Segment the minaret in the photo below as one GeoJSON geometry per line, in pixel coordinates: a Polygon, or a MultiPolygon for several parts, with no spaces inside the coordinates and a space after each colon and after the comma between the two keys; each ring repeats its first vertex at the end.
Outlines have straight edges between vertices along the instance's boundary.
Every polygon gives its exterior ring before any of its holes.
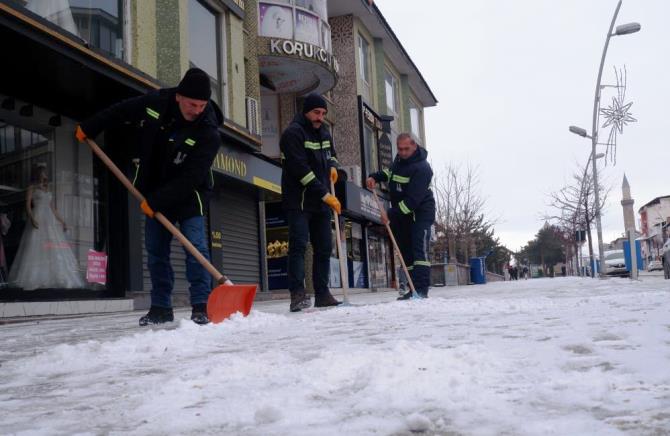
{"type": "Polygon", "coordinates": [[[622,188],[623,199],[621,200],[621,204],[623,208],[624,226],[624,232],[630,229],[635,230],[635,217],[633,205],[634,205],[634,201],[631,196],[630,186],[626,177],[624,173],[622,188]]]}

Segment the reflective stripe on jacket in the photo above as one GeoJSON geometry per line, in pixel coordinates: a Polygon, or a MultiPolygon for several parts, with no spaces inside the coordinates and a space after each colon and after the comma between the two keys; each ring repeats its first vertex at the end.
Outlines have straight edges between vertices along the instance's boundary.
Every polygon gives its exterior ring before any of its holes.
{"type": "Polygon", "coordinates": [[[337,160],[336,153],[330,132],[324,123],[318,130],[313,128],[311,122],[301,114],[297,114],[289,126],[283,133],[280,140],[280,145],[282,165],[282,201],[285,210],[324,211],[327,207],[322,200],[323,196],[330,192],[330,168],[339,166],[337,160]]]}

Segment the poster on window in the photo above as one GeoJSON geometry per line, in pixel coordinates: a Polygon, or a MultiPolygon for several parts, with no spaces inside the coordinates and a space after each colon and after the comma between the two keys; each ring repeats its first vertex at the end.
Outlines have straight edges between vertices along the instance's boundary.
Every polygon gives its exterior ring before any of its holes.
{"type": "Polygon", "coordinates": [[[261,3],[259,7],[260,15],[260,32],[261,36],[289,39],[293,39],[293,28],[292,9],[287,7],[261,3]]]}
{"type": "Polygon", "coordinates": [[[318,25],[319,19],[315,16],[298,10],[296,13],[296,25],[295,40],[306,42],[316,45],[320,45],[320,34],[318,25]]]}
{"type": "Polygon", "coordinates": [[[326,0],[296,0],[296,6],[306,9],[317,15],[323,19],[327,21],[327,11],[326,0]]]}
{"type": "Polygon", "coordinates": [[[88,283],[106,284],[107,258],[106,253],[88,249],[87,269],[86,276],[88,283]]]}

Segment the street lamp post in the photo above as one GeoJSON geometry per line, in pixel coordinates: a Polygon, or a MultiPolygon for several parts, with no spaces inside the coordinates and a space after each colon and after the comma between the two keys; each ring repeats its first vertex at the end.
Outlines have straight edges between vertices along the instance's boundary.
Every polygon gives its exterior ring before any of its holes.
{"type": "MultiPolygon", "coordinates": [[[[588,187],[585,188],[586,177],[590,161],[599,159],[605,157],[605,153],[597,153],[594,158],[593,154],[589,154],[589,159],[585,165],[580,188],[580,193],[576,213],[577,217],[579,215],[582,202],[582,197],[584,198],[585,218],[584,220],[587,227],[589,250],[590,268],[591,272],[590,276],[594,279],[595,269],[595,262],[592,243],[592,237],[590,227],[591,226],[589,217],[588,198],[587,191],[588,193],[588,187]]],[[[579,129],[573,126],[571,126],[570,130],[579,129]]],[[[578,254],[578,258],[581,254],[581,248],[578,254]]],[[[572,132],[578,134],[577,132],[572,132]]]]}
{"type": "MultiPolygon", "coordinates": [[[[629,23],[617,26],[613,34],[614,26],[623,0],[619,0],[616,7],[606,38],[599,68],[595,90],[591,136],[588,136],[586,130],[574,126],[570,126],[570,131],[583,137],[590,138],[592,145],[591,155],[596,156],[596,147],[598,143],[598,118],[602,86],[601,85],[602,74],[605,60],[610,40],[612,36],[619,36],[634,33],[641,29],[640,23],[629,23]]],[[[594,185],[594,197],[596,208],[596,223],[598,242],[598,251],[601,264],[604,258],[604,250],[602,236],[601,213],[599,193],[598,177],[596,159],[591,159],[594,185]]],[[[602,269],[599,269],[600,274],[602,278],[602,269]]]]}

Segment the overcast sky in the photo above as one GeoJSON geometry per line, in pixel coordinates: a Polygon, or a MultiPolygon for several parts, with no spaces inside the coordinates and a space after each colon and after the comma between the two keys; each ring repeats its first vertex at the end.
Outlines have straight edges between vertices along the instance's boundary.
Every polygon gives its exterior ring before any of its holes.
{"type": "MultiPolygon", "coordinates": [[[[486,198],[490,217],[501,217],[495,231],[508,248],[516,250],[532,238],[543,223],[541,216],[548,211],[548,193],[558,190],[567,182],[579,163],[585,164],[590,153],[590,141],[569,133],[568,125],[578,125],[590,131],[596,77],[605,38],[617,0],[416,0],[375,0],[377,5],[426,79],[439,101],[438,106],[426,111],[427,146],[436,171],[448,162],[479,167],[481,193],[486,198]]],[[[628,68],[628,86],[626,100],[634,102],[630,110],[638,122],[628,125],[618,140],[617,164],[605,167],[601,173],[613,189],[602,218],[604,238],[607,242],[622,234],[621,183],[625,171],[630,182],[636,210],[654,197],[670,194],[670,143],[667,132],[670,97],[670,26],[670,0],[624,0],[616,23],[641,22],[642,30],[635,34],[611,38],[603,79],[604,84],[615,84],[614,66],[628,68]]],[[[603,95],[603,106],[610,103],[613,93],[606,89],[603,95]]],[[[609,130],[600,128],[600,138],[605,139],[609,130]]]]}

